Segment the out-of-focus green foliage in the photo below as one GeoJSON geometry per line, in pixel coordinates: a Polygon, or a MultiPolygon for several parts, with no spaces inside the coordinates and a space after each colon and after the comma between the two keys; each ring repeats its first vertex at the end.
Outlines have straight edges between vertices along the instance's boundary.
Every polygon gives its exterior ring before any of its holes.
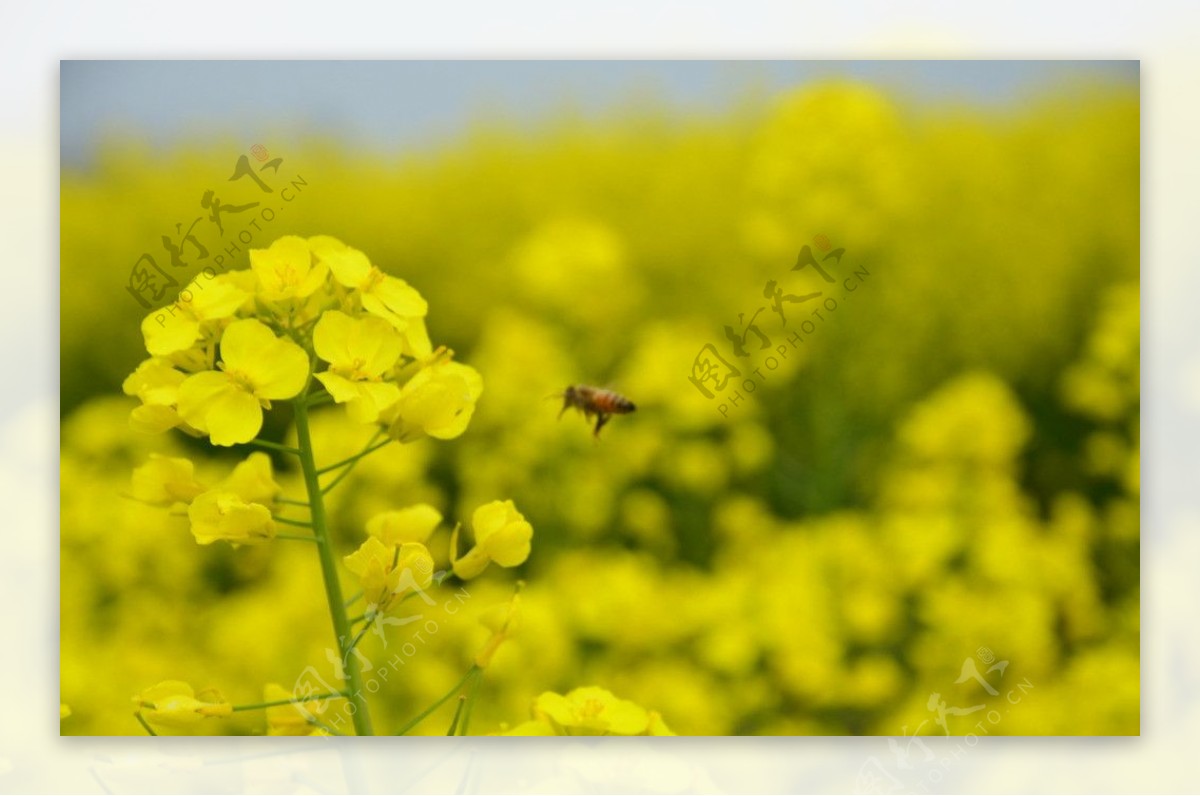
{"type": "MultiPolygon", "coordinates": [[[[130,470],[152,452],[182,451],[218,470],[229,466],[179,436],[143,437],[130,430],[119,382],[142,358],[141,309],[124,289],[130,267],[148,250],[166,267],[159,239],[203,213],[198,199],[211,187],[227,202],[263,200],[279,210],[248,245],[261,248],[282,234],[334,234],[419,289],[435,308],[429,331],[482,373],[485,389],[468,433],[449,444],[391,447],[365,462],[334,494],[329,513],[348,553],[371,514],[427,500],[454,521],[498,494],[513,498],[536,529],[520,634],[497,652],[473,726],[496,729],[524,721],[537,694],[594,683],[655,710],[680,734],[831,733],[938,732],[930,694],[953,707],[992,705],[1023,681],[1030,685],[991,734],[1125,734],[1138,732],[1139,122],[1136,95],[1067,91],[1010,112],[914,109],[860,84],[827,84],[776,97],[768,107],[702,119],[635,114],[601,124],[562,121],[533,134],[488,127],[404,162],[324,143],[284,153],[276,184],[301,175],[305,184],[287,204],[225,180],[242,146],[169,153],[109,148],[90,171],[62,174],[62,700],[72,708],[64,733],[135,734],[130,696],[165,678],[219,687],[232,702],[258,702],[268,681],[290,686],[309,664],[331,679],[331,632],[312,551],[282,542],[256,548],[196,547],[185,522],[125,499],[130,470]],[[762,359],[736,360],[721,328],[761,307],[767,279],[796,294],[826,287],[813,271],[788,270],[818,233],[846,251],[828,288],[841,304],[795,347],[785,341],[814,305],[790,304],[787,332],[768,308],[758,323],[789,354],[725,416],[687,380],[705,343],[751,369],[762,359]],[[547,397],[571,383],[610,384],[640,407],[608,425],[599,439],[547,397]],[[955,683],[983,647],[1009,666],[968,681],[955,683]],[[847,299],[841,281],[862,268],[870,274],[847,299]]],[[[376,727],[399,726],[457,681],[487,633],[473,617],[511,595],[508,582],[481,577],[458,605],[428,609],[440,629],[404,656],[407,626],[363,643],[375,666],[404,657],[377,695],[376,727]]],[[[315,446],[327,462],[356,452],[366,434],[334,412],[316,413],[315,446]]],[[[209,732],[253,732],[261,725],[239,713],[209,732]]],[[[950,733],[967,733],[983,714],[946,717],[950,733]]],[[[280,458],[281,483],[299,495],[299,476],[280,458]]],[[[450,709],[421,729],[444,733],[450,709]]],[[[444,566],[447,530],[430,543],[444,566]]],[[[227,239],[246,226],[226,215],[227,239]]]]}

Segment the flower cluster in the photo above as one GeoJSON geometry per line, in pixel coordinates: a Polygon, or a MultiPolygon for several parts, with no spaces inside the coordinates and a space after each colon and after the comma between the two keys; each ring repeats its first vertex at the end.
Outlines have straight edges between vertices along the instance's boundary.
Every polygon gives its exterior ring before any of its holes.
{"type": "Polygon", "coordinates": [[[381,425],[397,440],[408,442],[427,435],[447,440],[463,434],[483,387],[476,370],[452,360],[450,351],[433,349],[426,326],[427,303],[415,288],[371,264],[366,255],[331,237],[284,236],[265,249],[250,251],[250,270],[202,273],[183,290],[174,304],[146,315],[140,326],[149,355],[123,383],[124,393],[141,399],[130,420],[135,428],[152,433],[177,427],[189,434],[208,437],[214,445],[227,446],[254,441],[273,402],[293,399],[310,389],[310,379],[315,377],[333,402],[343,405],[356,422],[381,425]]]}

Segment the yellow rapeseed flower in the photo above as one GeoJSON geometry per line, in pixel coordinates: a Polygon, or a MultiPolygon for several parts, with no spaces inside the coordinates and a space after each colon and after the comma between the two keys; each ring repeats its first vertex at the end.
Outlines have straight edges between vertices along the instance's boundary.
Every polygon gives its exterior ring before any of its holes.
{"type": "Polygon", "coordinates": [[[152,505],[169,506],[179,503],[189,503],[198,495],[205,491],[205,487],[194,478],[194,464],[188,458],[163,456],[152,452],[148,462],[134,469],[131,481],[131,496],[135,499],[152,505]]]}
{"type": "Polygon", "coordinates": [[[399,399],[381,414],[381,419],[389,423],[389,434],[399,441],[410,441],[423,435],[445,440],[460,436],[466,429],[483,388],[482,379],[478,372],[469,366],[450,361],[430,365],[417,372],[401,389],[399,399]]]}
{"type": "Polygon", "coordinates": [[[161,726],[176,728],[185,728],[198,723],[208,717],[224,717],[232,714],[232,706],[222,699],[211,701],[199,699],[190,685],[181,681],[164,681],[143,691],[134,698],[135,707],[149,723],[161,726]]]}
{"type": "Polygon", "coordinates": [[[617,698],[610,692],[600,687],[591,686],[574,689],[565,696],[552,692],[545,692],[535,700],[534,715],[546,721],[560,734],[583,735],[623,735],[672,734],[660,717],[630,701],[617,698]]]}
{"type": "Polygon", "coordinates": [[[350,416],[359,422],[370,423],[378,419],[380,411],[396,402],[400,395],[400,388],[394,383],[383,380],[383,375],[391,370],[402,353],[403,341],[400,335],[388,322],[376,317],[354,318],[337,310],[329,310],[322,315],[313,332],[313,346],[318,357],[329,363],[329,370],[315,374],[338,404],[346,403],[350,416]]]}
{"type": "Polygon", "coordinates": [[[247,501],[232,491],[215,489],[203,493],[194,499],[188,509],[188,515],[191,522],[191,531],[199,544],[207,545],[219,540],[224,540],[236,544],[254,544],[264,542],[274,537],[276,533],[276,524],[269,509],[263,505],[247,501]]]}
{"type": "Polygon", "coordinates": [[[406,543],[425,543],[442,520],[442,515],[435,507],[422,503],[399,510],[383,512],[372,517],[366,524],[366,530],[369,535],[378,539],[386,546],[394,546],[406,543]]]}
{"type": "Polygon", "coordinates": [[[246,459],[235,466],[232,472],[219,486],[221,490],[233,493],[248,503],[257,503],[270,507],[283,489],[275,480],[270,456],[263,452],[253,452],[246,459]]]}
{"type": "Polygon", "coordinates": [[[251,441],[262,427],[262,408],[269,408],[271,400],[292,398],[303,389],[308,375],[309,362],[304,350],[290,340],[277,338],[267,326],[253,318],[231,323],[221,338],[221,369],[202,372],[188,377],[179,388],[178,410],[181,417],[196,429],[208,433],[214,445],[226,446],[251,441]]]}
{"type": "Polygon", "coordinates": [[[450,551],[452,566],[456,575],[464,580],[476,577],[484,571],[490,562],[494,561],[502,567],[514,567],[523,563],[531,552],[532,526],[516,508],[511,500],[492,502],[479,507],[473,514],[472,523],[475,534],[475,546],[459,559],[457,555],[458,529],[452,534],[450,551]]]}
{"type": "Polygon", "coordinates": [[[143,319],[141,327],[147,351],[154,356],[164,356],[188,350],[205,334],[206,325],[229,318],[239,309],[248,297],[246,293],[226,278],[201,276],[192,281],[180,294],[180,298],[173,304],[150,313],[143,319]]]}
{"type": "Polygon", "coordinates": [[[405,543],[398,547],[384,545],[378,538],[371,536],[353,553],[344,557],[344,562],[348,570],[359,578],[366,602],[377,613],[383,613],[400,600],[411,590],[426,589],[432,583],[433,559],[424,545],[419,543],[405,543]]]}
{"type": "Polygon", "coordinates": [[[143,403],[132,411],[130,421],[132,428],[147,433],[160,433],[180,425],[184,421],[179,417],[176,407],[180,385],[187,379],[187,374],[175,368],[171,361],[164,357],[153,357],[142,362],[123,382],[122,389],[126,395],[137,396],[143,403]]]}
{"type": "Polygon", "coordinates": [[[417,358],[427,357],[433,351],[424,322],[428,309],[426,300],[404,280],[385,274],[377,267],[372,265],[365,254],[330,236],[314,236],[307,241],[318,261],[326,263],[339,283],[356,291],[364,310],[389,322],[396,330],[404,335],[405,353],[417,358]]]}
{"type": "Polygon", "coordinates": [[[307,298],[323,285],[328,274],[328,268],[323,262],[315,261],[307,241],[297,236],[284,236],[277,239],[265,250],[259,249],[251,250],[249,254],[251,267],[258,280],[258,295],[266,301],[274,302],[307,298]]]}

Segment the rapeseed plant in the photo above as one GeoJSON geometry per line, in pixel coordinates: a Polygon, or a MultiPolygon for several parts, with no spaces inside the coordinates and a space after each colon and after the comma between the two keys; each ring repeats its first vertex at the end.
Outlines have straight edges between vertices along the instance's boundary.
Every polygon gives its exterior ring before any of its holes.
{"type": "MultiPolygon", "coordinates": [[[[183,728],[245,710],[265,709],[268,734],[336,734],[311,703],[331,698],[346,699],[356,735],[373,734],[358,645],[368,630],[382,631],[406,600],[446,583],[452,577],[464,582],[480,575],[492,562],[505,569],[522,565],[531,553],[533,528],[509,499],[478,506],[472,518],[475,544],[460,557],[457,525],[450,539],[450,570],[437,572],[427,542],[444,517],[427,503],[380,513],[367,522],[365,540],[340,562],[359,584],[358,595],[344,599],[325,497],[362,459],[389,444],[411,442],[424,436],[451,440],[465,432],[482,389],[481,376],[443,347],[433,350],[423,323],[429,306],[413,286],[372,266],[365,254],[329,236],[286,236],[250,254],[251,270],[196,279],[171,306],[147,315],[141,326],[150,357],[127,378],[125,392],[141,399],[130,420],[140,430],[179,428],[221,447],[249,444],[298,459],[306,496],[286,497],[265,452],[254,452],[211,489],[196,479],[194,463],[188,458],[153,454],[132,472],[131,498],[187,515],[193,537],[201,546],[223,541],[237,547],[284,540],[310,542],[319,562],[337,647],[337,669],[344,685],[325,695],[293,694],[277,684],[266,684],[262,704],[233,706],[218,696],[202,700],[186,682],[166,681],[143,691],[135,700],[137,720],[146,728],[183,728]],[[341,406],[351,422],[376,432],[358,453],[318,468],[309,413],[329,404],[341,406]],[[292,446],[260,438],[265,414],[289,401],[298,444],[292,446]],[[347,607],[361,600],[364,612],[351,619],[347,607]],[[280,526],[301,528],[301,532],[279,533],[280,526]]],[[[479,683],[497,648],[516,631],[519,598],[515,594],[495,618],[484,620],[493,633],[455,690],[465,690],[451,730],[466,735],[479,683]]]]}

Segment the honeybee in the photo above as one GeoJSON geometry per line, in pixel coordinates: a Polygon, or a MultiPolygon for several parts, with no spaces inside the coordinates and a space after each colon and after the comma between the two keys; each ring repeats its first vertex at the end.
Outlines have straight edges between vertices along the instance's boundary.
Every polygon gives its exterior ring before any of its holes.
{"type": "Polygon", "coordinates": [[[589,421],[593,416],[597,417],[593,435],[598,437],[602,428],[613,415],[627,414],[636,410],[635,404],[627,398],[613,391],[585,385],[573,385],[567,387],[562,394],[563,406],[558,418],[569,408],[579,409],[589,421]]]}

